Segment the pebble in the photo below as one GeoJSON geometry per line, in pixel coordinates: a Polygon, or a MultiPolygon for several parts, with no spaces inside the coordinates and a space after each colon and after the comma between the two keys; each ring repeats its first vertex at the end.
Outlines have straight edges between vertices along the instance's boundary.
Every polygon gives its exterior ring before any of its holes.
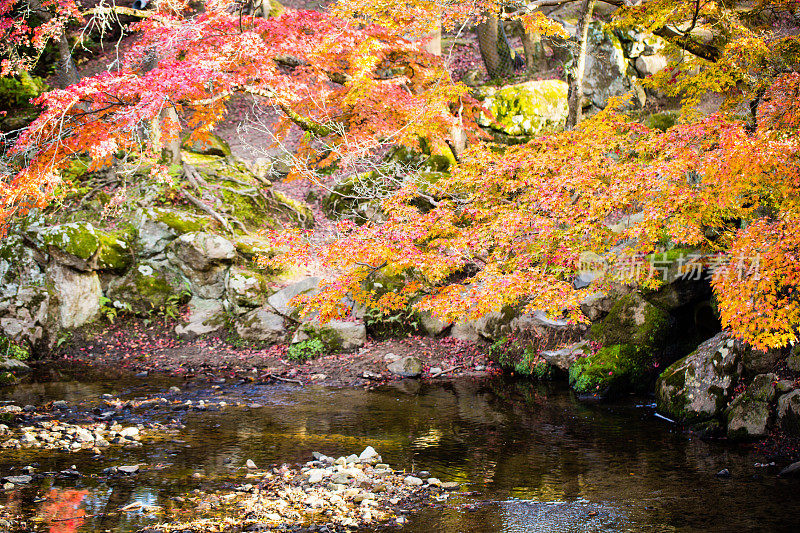
{"type": "Polygon", "coordinates": [[[723,478],[728,478],[732,477],[730,471],[726,468],[725,468],[721,470],[716,474],[716,477],[723,478]]]}
{"type": "Polygon", "coordinates": [[[118,471],[124,474],[131,475],[137,473],[139,470],[139,465],[130,465],[128,466],[121,466],[117,467],[118,471]]]}
{"type": "Polygon", "coordinates": [[[257,467],[255,463],[251,459],[247,459],[246,463],[246,467],[249,469],[257,469],[257,467]]]}
{"type": "Polygon", "coordinates": [[[21,475],[19,476],[7,476],[3,478],[3,482],[4,481],[11,483],[15,485],[20,485],[29,484],[33,479],[33,477],[29,475],[21,475]]]}
{"type": "Polygon", "coordinates": [[[403,481],[405,485],[410,486],[419,486],[423,485],[423,480],[417,477],[413,476],[406,476],[403,481]]]}

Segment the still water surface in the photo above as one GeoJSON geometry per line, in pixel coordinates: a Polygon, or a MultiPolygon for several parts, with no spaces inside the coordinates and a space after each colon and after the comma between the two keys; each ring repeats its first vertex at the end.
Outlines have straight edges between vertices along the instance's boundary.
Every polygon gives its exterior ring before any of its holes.
{"type": "MultiPolygon", "coordinates": [[[[375,447],[392,467],[427,471],[444,481],[459,481],[470,494],[453,498],[443,506],[428,508],[410,516],[403,533],[452,532],[800,532],[800,481],[777,479],[775,469],[753,466],[763,459],[745,448],[703,442],[681,432],[654,416],[653,408],[634,401],[603,405],[582,405],[559,386],[534,385],[488,378],[436,384],[404,382],[369,391],[358,389],[332,390],[320,387],[242,385],[196,391],[194,397],[238,399],[250,405],[210,412],[164,413],[163,421],[179,415],[186,426],[175,439],[131,450],[112,448],[102,460],[92,459],[90,453],[64,454],[0,451],[0,474],[8,475],[13,467],[38,462],[40,471],[57,471],[74,465],[88,477],[78,480],[45,479],[40,485],[2,495],[0,502],[31,518],[51,512],[54,498],[94,515],[138,501],[150,505],[169,506],[171,498],[201,486],[190,474],[222,475],[251,458],[258,465],[306,462],[313,450],[336,456],[359,452],[368,445],[375,447]],[[89,477],[111,465],[136,464],[159,465],[131,478],[100,481],[89,477]],[[713,475],[723,468],[731,469],[732,479],[718,479],[713,475]],[[36,501],[42,495],[51,495],[50,501],[36,501]]],[[[36,382],[0,390],[0,400],[37,404],[57,398],[90,405],[103,392],[127,398],[163,393],[173,383],[166,379],[133,381],[94,372],[50,372],[36,382]]],[[[153,518],[137,512],[117,516],[86,519],[77,531],[129,532],[153,523],[153,518]]],[[[53,533],[68,531],[63,523],[50,529],[53,533]]]]}

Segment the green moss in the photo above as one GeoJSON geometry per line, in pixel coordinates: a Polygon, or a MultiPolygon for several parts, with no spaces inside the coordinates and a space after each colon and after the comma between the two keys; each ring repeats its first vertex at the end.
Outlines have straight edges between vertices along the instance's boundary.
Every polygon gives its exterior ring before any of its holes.
{"type": "Polygon", "coordinates": [[[478,122],[484,126],[490,126],[510,136],[532,136],[548,130],[558,129],[564,125],[567,115],[567,83],[557,80],[530,82],[504,87],[500,89],[485,89],[480,96],[496,118],[494,122],[482,115],[478,122]]]}
{"type": "Polygon", "coordinates": [[[43,242],[47,245],[52,246],[81,259],[86,260],[93,256],[99,247],[101,242],[96,230],[92,224],[87,222],[76,222],[47,228],[40,234],[43,242]]]}
{"type": "Polygon", "coordinates": [[[204,231],[211,223],[210,219],[196,216],[178,211],[158,208],[149,209],[149,216],[154,220],[162,223],[166,225],[174,231],[179,234],[204,231]]]}
{"type": "Polygon", "coordinates": [[[676,124],[678,118],[678,114],[674,112],[664,112],[651,115],[646,119],[645,123],[648,128],[660,130],[664,132],[676,124]]]}
{"type": "Polygon", "coordinates": [[[571,365],[569,371],[569,383],[577,393],[588,393],[615,394],[630,390],[639,390],[646,386],[646,378],[647,372],[643,362],[644,358],[640,347],[627,344],[619,344],[611,346],[604,347],[596,353],[584,358],[580,358],[571,365]]]}
{"type": "Polygon", "coordinates": [[[42,78],[30,76],[27,72],[22,71],[16,76],[7,76],[0,78],[0,109],[7,110],[17,110],[22,107],[31,107],[30,100],[36,98],[44,92],[50,89],[42,78]]]}
{"type": "Polygon", "coordinates": [[[100,241],[100,246],[97,257],[97,268],[122,271],[128,268],[133,263],[132,246],[132,239],[124,232],[117,233],[119,236],[128,237],[128,241],[113,234],[104,232],[98,232],[98,236],[100,241]]]}
{"type": "Polygon", "coordinates": [[[539,380],[552,380],[554,376],[552,367],[544,361],[539,359],[538,354],[533,349],[529,347],[523,353],[519,360],[514,367],[514,371],[519,375],[528,377],[539,380]]]}
{"type": "Polygon", "coordinates": [[[313,213],[310,207],[302,202],[293,199],[279,191],[273,190],[272,195],[277,202],[290,209],[291,212],[290,217],[303,227],[312,227],[314,224],[314,218],[313,213]]]}
{"type": "Polygon", "coordinates": [[[671,321],[668,313],[644,300],[637,293],[632,293],[619,299],[614,305],[607,316],[601,321],[593,324],[590,331],[590,338],[605,345],[630,344],[644,348],[654,353],[663,349],[670,331],[671,321]]]}

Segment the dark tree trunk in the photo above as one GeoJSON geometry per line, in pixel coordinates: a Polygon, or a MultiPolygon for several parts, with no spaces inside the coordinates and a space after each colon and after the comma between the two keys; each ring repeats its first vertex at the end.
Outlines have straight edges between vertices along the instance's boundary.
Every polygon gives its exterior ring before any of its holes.
{"type": "Polygon", "coordinates": [[[500,21],[496,15],[487,14],[483,22],[477,26],[477,33],[480,52],[489,78],[495,79],[513,76],[513,61],[507,41],[504,36],[499,27],[500,21]]]}

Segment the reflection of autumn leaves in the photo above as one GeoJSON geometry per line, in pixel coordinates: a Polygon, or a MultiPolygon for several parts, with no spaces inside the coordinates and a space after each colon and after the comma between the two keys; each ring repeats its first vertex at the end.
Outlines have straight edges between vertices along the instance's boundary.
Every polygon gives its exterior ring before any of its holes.
{"type": "Polygon", "coordinates": [[[73,533],[84,521],[82,517],[86,515],[86,510],[78,508],[84,499],[88,494],[88,490],[81,490],[69,489],[65,490],[55,489],[51,489],[48,494],[46,502],[42,506],[40,514],[43,520],[50,523],[49,533],[73,533]]]}

